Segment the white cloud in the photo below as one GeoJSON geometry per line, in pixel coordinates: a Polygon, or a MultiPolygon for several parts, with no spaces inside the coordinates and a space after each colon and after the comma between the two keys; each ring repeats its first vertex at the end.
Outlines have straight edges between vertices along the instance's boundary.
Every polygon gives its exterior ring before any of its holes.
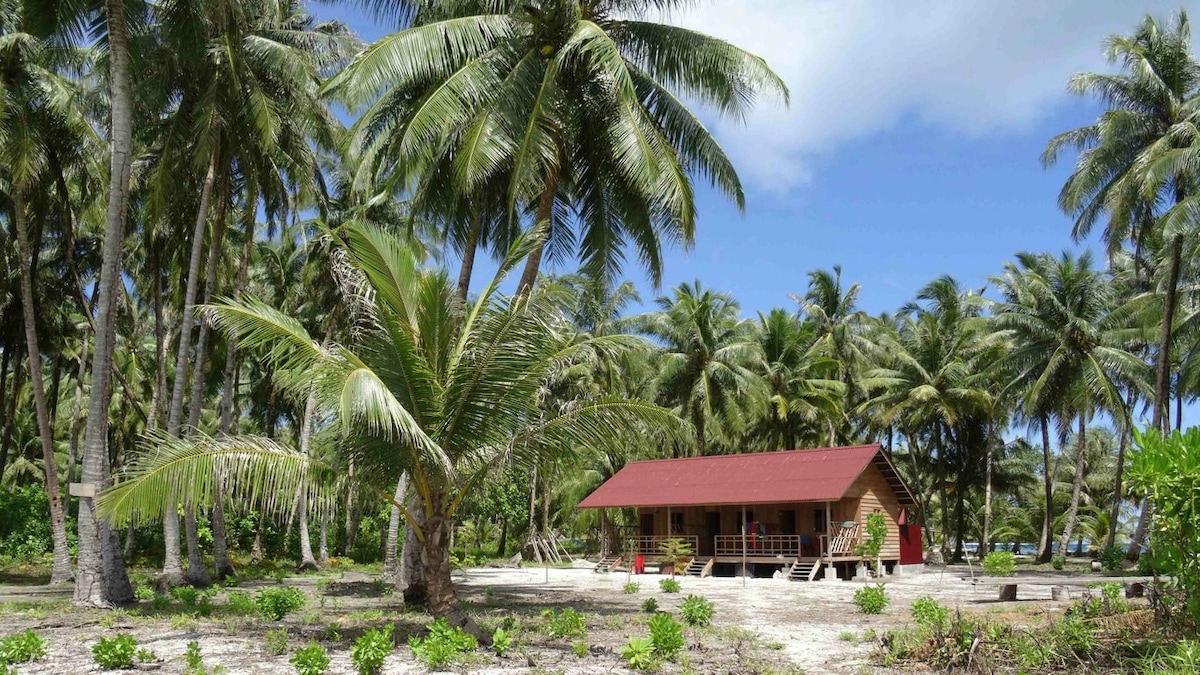
{"type": "Polygon", "coordinates": [[[720,120],[714,128],[747,182],[779,193],[807,181],[813,157],[834,151],[840,144],[891,129],[902,120],[915,118],[957,134],[978,135],[1002,132],[1031,124],[1067,98],[1066,83],[1073,72],[1105,68],[1100,41],[1110,33],[1131,31],[1145,13],[1166,17],[1178,10],[1180,2],[1111,0],[708,0],[676,19],[682,24],[726,39],[761,56],[785,79],[791,91],[791,107],[763,100],[744,126],[720,120]]]}

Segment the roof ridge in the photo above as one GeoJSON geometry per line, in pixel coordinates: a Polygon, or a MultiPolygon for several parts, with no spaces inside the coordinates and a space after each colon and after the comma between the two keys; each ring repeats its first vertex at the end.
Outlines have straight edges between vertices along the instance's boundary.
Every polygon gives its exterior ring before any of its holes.
{"type": "Polygon", "coordinates": [[[626,466],[633,464],[641,464],[673,462],[727,459],[741,457],[765,455],[799,454],[806,453],[865,449],[872,448],[880,452],[882,451],[882,443],[870,443],[866,444],[812,448],[799,448],[787,450],[771,450],[756,452],[747,452],[717,455],[708,455],[693,457],[659,458],[652,459],[634,460],[627,462],[626,466]]]}

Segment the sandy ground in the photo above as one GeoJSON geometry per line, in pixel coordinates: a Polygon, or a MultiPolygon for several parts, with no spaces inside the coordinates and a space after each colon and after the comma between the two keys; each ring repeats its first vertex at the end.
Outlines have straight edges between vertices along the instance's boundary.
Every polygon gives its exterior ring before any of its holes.
{"type": "MultiPolygon", "coordinates": [[[[851,598],[862,582],[790,582],[778,579],[680,578],[682,593],[666,595],[658,589],[659,575],[597,574],[586,568],[525,568],[517,569],[475,569],[456,577],[461,597],[482,621],[515,615],[535,624],[542,609],[571,606],[589,615],[588,640],[594,652],[582,660],[574,654],[570,640],[533,640],[521,654],[502,659],[482,655],[454,672],[491,673],[623,673],[619,650],[627,637],[646,633],[640,603],[653,596],[663,609],[674,611],[689,592],[714,601],[716,631],[694,634],[687,667],[671,663],[664,672],[853,674],[879,672],[869,658],[875,642],[862,636],[908,623],[911,601],[928,594],[950,608],[1001,615],[1011,620],[1035,620],[1038,614],[1063,610],[1067,603],[1050,602],[1048,587],[1022,587],[1021,602],[998,603],[994,587],[974,587],[960,578],[966,570],[929,571],[885,579],[891,603],[882,615],[866,616],[857,612],[851,598]],[[744,645],[735,626],[760,636],[744,645]],[[641,584],[638,594],[623,594],[627,579],[641,584]]],[[[129,631],[161,661],[138,669],[182,674],[182,656],[189,640],[199,641],[207,665],[223,664],[230,673],[292,673],[287,657],[267,655],[262,634],[275,625],[219,613],[189,624],[166,615],[140,616],[134,612],[95,612],[68,608],[69,591],[9,586],[0,588],[0,635],[32,627],[48,639],[49,654],[42,662],[20,667],[18,672],[42,675],[99,672],[91,663],[90,646],[101,637],[129,631]]],[[[384,673],[418,673],[427,671],[413,660],[404,642],[408,634],[420,634],[429,617],[406,610],[398,597],[367,592],[366,576],[348,572],[343,579],[307,577],[286,579],[285,583],[301,587],[313,597],[308,611],[285,620],[294,648],[310,638],[327,644],[332,660],[329,673],[352,673],[348,647],[365,625],[394,622],[401,644],[386,663],[384,673]]],[[[255,584],[240,589],[253,592],[255,584]]]]}

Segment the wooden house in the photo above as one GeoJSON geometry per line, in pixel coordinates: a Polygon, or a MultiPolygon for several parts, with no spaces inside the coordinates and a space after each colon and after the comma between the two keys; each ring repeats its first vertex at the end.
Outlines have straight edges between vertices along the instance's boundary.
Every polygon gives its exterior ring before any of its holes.
{"type": "MultiPolygon", "coordinates": [[[[582,501],[579,508],[636,509],[636,525],[625,537],[621,562],[631,564],[635,559],[658,560],[661,542],[674,537],[686,541],[693,552],[686,571],[703,576],[714,572],[764,574],[780,570],[794,580],[813,580],[821,576],[849,578],[862,558],[859,552],[868,515],[883,513],[888,529],[880,556],[886,566],[921,563],[920,527],[908,525],[909,512],[917,502],[879,444],[857,446],[631,462],[582,501]]],[[[610,568],[618,564],[614,556],[603,563],[610,568]]]]}

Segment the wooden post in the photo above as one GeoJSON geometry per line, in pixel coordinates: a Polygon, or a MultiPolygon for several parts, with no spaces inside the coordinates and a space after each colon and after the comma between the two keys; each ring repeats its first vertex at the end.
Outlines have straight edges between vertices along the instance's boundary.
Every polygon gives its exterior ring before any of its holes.
{"type": "Polygon", "coordinates": [[[742,571],[743,587],[746,587],[747,561],[747,535],[748,523],[746,519],[746,508],[743,503],[742,508],[741,541],[742,559],[742,571]]]}

